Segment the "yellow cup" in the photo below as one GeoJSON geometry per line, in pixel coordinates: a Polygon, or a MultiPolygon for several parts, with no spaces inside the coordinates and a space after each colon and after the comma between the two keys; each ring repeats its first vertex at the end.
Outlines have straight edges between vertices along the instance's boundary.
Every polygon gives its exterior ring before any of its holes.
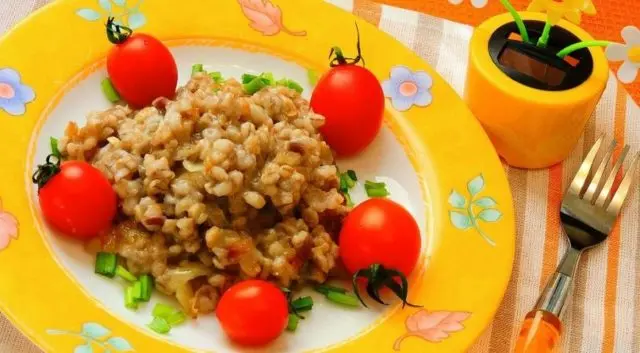
{"type": "MultiPolygon", "coordinates": [[[[544,168],[564,160],[573,149],[604,90],[608,76],[608,63],[601,48],[582,49],[571,54],[572,64],[549,55],[567,45],[580,41],[594,40],[588,33],[572,23],[562,20],[552,29],[546,58],[543,52],[539,60],[533,60],[522,52],[532,53],[535,58],[538,49],[513,39],[513,34],[518,32],[510,14],[502,14],[489,19],[476,28],[470,41],[470,54],[465,92],[465,100],[486,131],[497,151],[509,165],[524,168],[544,168]],[[540,64],[548,58],[553,65],[540,64]]],[[[543,26],[546,15],[524,11],[521,15],[526,23],[531,40],[535,43],[543,26]]]]}

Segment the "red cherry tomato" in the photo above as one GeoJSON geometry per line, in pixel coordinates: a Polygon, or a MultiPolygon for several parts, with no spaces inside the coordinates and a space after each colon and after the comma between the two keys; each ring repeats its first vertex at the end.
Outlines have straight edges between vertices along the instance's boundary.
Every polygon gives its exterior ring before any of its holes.
{"type": "MultiPolygon", "coordinates": [[[[107,59],[107,71],[114,86],[122,98],[129,104],[135,108],[141,108],[151,104],[156,98],[161,97],[174,98],[178,77],[176,63],[168,48],[161,42],[152,36],[140,33],[129,35],[124,35],[115,40],[115,45],[111,50],[107,59]]],[[[108,23],[107,26],[116,26],[108,23]]]]}
{"type": "Polygon", "coordinates": [[[109,229],[115,216],[117,199],[116,195],[107,179],[98,169],[83,161],[69,161],[61,164],[59,172],[49,179],[39,191],[39,202],[45,220],[55,229],[68,236],[82,240],[92,238],[109,229]]]}
{"type": "Polygon", "coordinates": [[[339,156],[352,156],[364,150],[376,137],[381,127],[384,110],[384,95],[378,79],[367,69],[353,64],[345,64],[334,67],[321,77],[316,86],[311,98],[310,104],[314,112],[323,115],[326,121],[320,130],[328,144],[339,156]]]}
{"type": "Polygon", "coordinates": [[[387,268],[397,270],[408,276],[413,270],[419,257],[421,248],[421,238],[418,226],[414,218],[404,207],[390,200],[381,198],[372,198],[356,206],[345,219],[340,234],[339,241],[340,255],[348,271],[354,273],[359,270],[368,268],[371,264],[380,264],[387,268]]]}
{"type": "Polygon", "coordinates": [[[246,280],[234,285],[223,294],[216,309],[216,315],[225,333],[236,343],[253,346],[266,344],[277,338],[284,330],[288,321],[288,302],[283,292],[273,284],[262,280],[246,280]]]}

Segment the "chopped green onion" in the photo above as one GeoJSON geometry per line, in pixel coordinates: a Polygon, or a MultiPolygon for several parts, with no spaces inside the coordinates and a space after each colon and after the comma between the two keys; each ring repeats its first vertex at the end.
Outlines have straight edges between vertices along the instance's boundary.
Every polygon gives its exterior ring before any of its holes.
{"type": "Polygon", "coordinates": [[[345,198],[347,206],[353,206],[353,203],[349,194],[348,191],[355,186],[357,178],[352,170],[350,170],[344,173],[339,173],[339,177],[340,183],[339,187],[341,192],[345,198]]]}
{"type": "Polygon", "coordinates": [[[135,291],[133,284],[132,286],[128,286],[125,290],[125,306],[130,309],[134,310],[138,308],[138,303],[136,300],[134,291],[135,291]]]}
{"type": "Polygon", "coordinates": [[[186,321],[186,316],[183,312],[172,307],[164,304],[159,303],[154,306],[152,313],[154,319],[150,327],[153,329],[151,326],[155,322],[157,322],[159,326],[163,331],[166,326],[166,332],[161,332],[154,330],[159,333],[165,333],[169,331],[172,326],[178,325],[186,321]]]}
{"type": "Polygon", "coordinates": [[[347,170],[347,172],[346,173],[351,180],[356,181],[358,180],[357,176],[355,172],[356,171],[351,170],[347,170]]]}
{"type": "Polygon", "coordinates": [[[243,86],[245,91],[250,95],[255,93],[267,86],[262,78],[258,77],[256,77],[248,83],[244,84],[243,86]]]}
{"type": "Polygon", "coordinates": [[[350,189],[354,187],[355,185],[355,180],[352,179],[346,175],[345,176],[345,177],[347,185],[350,189]]]}
{"type": "Polygon", "coordinates": [[[294,81],[286,78],[285,78],[278,80],[276,83],[276,85],[284,86],[294,90],[298,92],[298,93],[302,93],[304,89],[303,89],[301,85],[294,81]]]}
{"type": "Polygon", "coordinates": [[[169,323],[164,318],[158,317],[154,317],[152,321],[148,326],[151,330],[155,332],[160,334],[164,334],[168,333],[171,329],[171,327],[169,323]]]}
{"type": "Polygon", "coordinates": [[[310,69],[308,70],[307,71],[307,77],[309,82],[311,86],[315,86],[318,80],[318,75],[316,71],[310,69]]]}
{"type": "Polygon", "coordinates": [[[365,182],[365,187],[378,188],[382,188],[386,187],[386,184],[383,182],[375,182],[367,180],[365,182]]]}
{"type": "Polygon", "coordinates": [[[367,194],[368,197],[385,197],[389,195],[389,193],[386,188],[386,184],[382,182],[373,182],[369,180],[365,181],[365,190],[367,194]]]}
{"type": "Polygon", "coordinates": [[[346,205],[349,207],[350,207],[354,206],[353,202],[349,193],[348,192],[344,192],[343,195],[346,201],[346,205]]]}
{"type": "Polygon", "coordinates": [[[274,85],[276,82],[272,73],[270,72],[265,72],[267,73],[262,73],[260,76],[264,81],[267,85],[274,85]]]}
{"type": "Polygon", "coordinates": [[[365,190],[367,194],[368,197],[385,197],[389,195],[388,191],[386,189],[382,188],[365,188],[365,190]]]}
{"type": "Polygon", "coordinates": [[[341,174],[339,178],[340,179],[340,183],[339,187],[341,192],[345,193],[348,192],[349,188],[347,180],[341,174]]]}
{"type": "Polygon", "coordinates": [[[341,293],[334,291],[330,291],[327,295],[327,299],[333,302],[347,306],[356,307],[360,306],[359,300],[353,295],[349,293],[341,293]]]}
{"type": "Polygon", "coordinates": [[[267,86],[274,85],[276,82],[272,73],[268,72],[259,75],[249,74],[247,73],[242,75],[242,82],[243,84],[247,84],[251,82],[256,78],[260,78],[266,87],[267,86]]]}
{"type": "Polygon", "coordinates": [[[175,308],[165,304],[159,303],[157,303],[154,307],[152,312],[152,316],[167,319],[175,312],[177,311],[175,308]]]}
{"type": "Polygon", "coordinates": [[[138,302],[142,300],[142,286],[140,281],[136,281],[133,285],[133,296],[137,303],[138,302]]]}
{"type": "Polygon", "coordinates": [[[198,73],[204,71],[203,64],[195,64],[192,66],[192,70],[191,75],[193,76],[198,73]]]}
{"type": "Polygon", "coordinates": [[[312,309],[313,305],[313,299],[309,296],[304,296],[306,297],[301,297],[293,301],[292,302],[291,304],[295,312],[297,312],[308,311],[312,309]]]}
{"type": "Polygon", "coordinates": [[[58,141],[56,138],[52,137],[50,137],[50,146],[52,154],[58,158],[59,160],[61,157],[61,153],[59,150],[58,145],[58,141]]]}
{"type": "Polygon", "coordinates": [[[215,72],[211,72],[207,74],[212,78],[214,82],[219,83],[220,83],[224,80],[221,73],[217,71],[215,72]]]}
{"type": "Polygon", "coordinates": [[[304,90],[302,86],[296,82],[292,80],[289,80],[287,87],[296,91],[301,94],[304,90]]]}
{"type": "Polygon", "coordinates": [[[113,103],[117,102],[121,99],[118,93],[109,78],[107,77],[108,78],[104,78],[101,82],[101,87],[104,94],[109,101],[113,103]]]}
{"type": "Polygon", "coordinates": [[[130,282],[136,282],[137,278],[121,265],[118,265],[115,271],[115,272],[117,276],[126,280],[130,282]]]}
{"type": "Polygon", "coordinates": [[[339,287],[338,287],[325,284],[324,285],[320,285],[315,287],[315,290],[320,293],[324,294],[326,296],[330,292],[347,293],[346,289],[339,287]]]}
{"type": "Polygon", "coordinates": [[[348,173],[343,173],[340,175],[341,183],[341,188],[343,184],[343,183],[350,189],[354,187],[357,179],[354,179],[349,176],[348,173]]]}
{"type": "Polygon", "coordinates": [[[186,316],[182,311],[177,310],[174,312],[166,318],[166,320],[171,326],[175,326],[181,324],[186,321],[187,317],[186,316]]]}
{"type": "Polygon", "coordinates": [[[98,252],[96,256],[95,269],[95,273],[111,278],[115,276],[116,272],[117,262],[117,258],[116,254],[112,253],[104,252],[98,252]]]}
{"type": "Polygon", "coordinates": [[[300,319],[297,315],[293,314],[289,314],[287,327],[285,328],[289,331],[294,332],[297,328],[300,319]]]}
{"type": "Polygon", "coordinates": [[[258,77],[257,75],[245,73],[246,74],[243,74],[241,78],[243,84],[247,84],[254,80],[257,76],[258,77]]]}
{"type": "Polygon", "coordinates": [[[150,275],[146,274],[140,277],[139,281],[141,285],[141,301],[147,302],[150,300],[154,285],[153,279],[150,275]]]}

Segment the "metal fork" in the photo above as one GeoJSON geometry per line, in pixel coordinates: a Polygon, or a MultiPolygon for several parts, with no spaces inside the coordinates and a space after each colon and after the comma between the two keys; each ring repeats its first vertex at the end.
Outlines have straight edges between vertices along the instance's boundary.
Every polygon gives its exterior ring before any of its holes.
{"type": "Polygon", "coordinates": [[[640,152],[636,155],[615,192],[612,191],[617,176],[629,151],[630,146],[626,145],[605,180],[605,171],[611,160],[616,145],[615,141],[611,143],[600,163],[596,168],[594,162],[603,142],[602,136],[594,144],[581,165],[563,199],[560,212],[560,218],[563,228],[569,239],[570,247],[540,296],[534,310],[527,314],[516,343],[515,353],[541,353],[552,352],[559,345],[562,328],[560,318],[564,304],[568,296],[573,277],[581,254],[584,250],[603,242],[611,232],[633,181],[634,172],[640,159],[640,152]]]}

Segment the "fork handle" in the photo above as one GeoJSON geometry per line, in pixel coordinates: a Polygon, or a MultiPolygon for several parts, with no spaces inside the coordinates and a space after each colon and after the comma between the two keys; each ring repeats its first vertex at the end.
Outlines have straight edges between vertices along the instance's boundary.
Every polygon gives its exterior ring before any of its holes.
{"type": "Polygon", "coordinates": [[[527,314],[516,342],[514,353],[551,353],[556,351],[560,344],[562,327],[560,319],[555,315],[543,310],[533,310],[527,314]]]}
{"type": "Polygon", "coordinates": [[[573,280],[573,276],[580,257],[581,251],[574,248],[570,247],[560,263],[556,271],[547,283],[537,302],[535,309],[527,314],[516,343],[515,353],[543,353],[554,352],[559,342],[562,329],[560,318],[564,304],[568,296],[573,280]]]}

